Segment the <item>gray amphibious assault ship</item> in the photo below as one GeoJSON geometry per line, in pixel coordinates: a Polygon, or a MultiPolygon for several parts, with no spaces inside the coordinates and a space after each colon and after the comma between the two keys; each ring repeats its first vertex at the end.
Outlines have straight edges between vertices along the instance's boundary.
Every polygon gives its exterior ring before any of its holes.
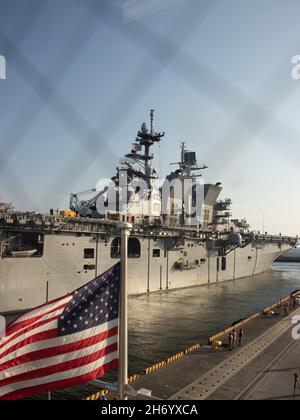
{"type": "Polygon", "coordinates": [[[129,219],[133,226],[129,244],[129,294],[133,295],[208,284],[255,275],[266,271],[281,253],[295,246],[297,238],[263,234],[252,232],[245,220],[231,219],[230,209],[231,199],[218,200],[222,189],[219,183],[202,185],[199,181],[200,171],[207,167],[197,165],[196,154],[187,150],[183,143],[179,168],[170,174],[162,184],[158,185],[156,172],[152,165],[153,157],[151,149],[165,134],[155,132],[153,126],[153,111],[151,111],[151,125],[150,130],[143,124],[130,153],[126,155],[112,180],[111,184],[96,192],[91,199],[81,201],[79,193],[71,195],[69,212],[52,211],[48,214],[26,213],[12,210],[4,206],[0,209],[0,313],[13,313],[37,306],[79,288],[116,263],[120,255],[119,222],[129,219]],[[188,179],[194,183],[188,199],[186,193],[181,203],[171,186],[166,204],[161,203],[164,183],[176,180],[182,187],[188,179]],[[187,201],[195,202],[194,195],[199,188],[204,197],[192,219],[187,201]],[[125,185],[138,181],[146,186],[146,193],[136,186],[127,189],[125,204],[121,199],[125,177],[125,185]],[[115,192],[114,210],[107,202],[111,192],[115,192]],[[190,218],[193,223],[185,223],[190,218]]]}

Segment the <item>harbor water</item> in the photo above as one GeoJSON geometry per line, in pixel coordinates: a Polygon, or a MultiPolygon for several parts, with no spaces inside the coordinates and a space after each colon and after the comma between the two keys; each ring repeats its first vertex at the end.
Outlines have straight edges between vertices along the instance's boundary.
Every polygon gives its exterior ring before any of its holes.
{"type": "Polygon", "coordinates": [[[300,288],[300,263],[274,263],[272,270],[260,275],[222,283],[143,296],[129,299],[129,370],[131,374],[136,373],[153,364],[163,360],[169,356],[183,350],[196,343],[205,344],[210,336],[226,328],[236,321],[247,317],[262,310],[274,303],[279,299],[286,297],[292,292],[300,288]]]}

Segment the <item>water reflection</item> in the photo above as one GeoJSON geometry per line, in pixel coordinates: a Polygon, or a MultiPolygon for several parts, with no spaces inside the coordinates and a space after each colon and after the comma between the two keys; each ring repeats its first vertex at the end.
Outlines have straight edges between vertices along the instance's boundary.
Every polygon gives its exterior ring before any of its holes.
{"type": "Polygon", "coordinates": [[[265,308],[279,299],[287,296],[293,291],[300,288],[300,264],[282,264],[274,263],[273,270],[258,276],[213,285],[167,292],[129,299],[129,340],[130,372],[136,372],[196,343],[206,343],[209,336],[229,326],[235,321],[253,314],[265,308]]]}

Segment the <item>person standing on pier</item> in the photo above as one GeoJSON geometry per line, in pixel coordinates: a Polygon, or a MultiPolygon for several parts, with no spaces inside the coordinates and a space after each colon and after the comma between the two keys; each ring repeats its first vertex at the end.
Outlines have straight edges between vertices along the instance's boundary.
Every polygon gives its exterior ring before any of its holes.
{"type": "Polygon", "coordinates": [[[299,383],[298,382],[299,378],[298,374],[294,374],[294,391],[293,395],[294,399],[296,396],[296,392],[298,387],[299,387],[299,383]]]}
{"type": "Polygon", "coordinates": [[[286,318],[289,314],[289,305],[287,302],[284,307],[285,315],[286,318]]]}
{"type": "Polygon", "coordinates": [[[232,335],[233,339],[233,343],[232,346],[234,350],[236,348],[237,340],[237,334],[236,330],[233,330],[232,335]]]}
{"type": "Polygon", "coordinates": [[[232,350],[233,342],[233,334],[231,331],[228,336],[228,342],[229,350],[232,350]]]}
{"type": "Polygon", "coordinates": [[[244,336],[244,332],[242,328],[239,330],[239,347],[243,346],[242,345],[242,341],[244,336]]]}

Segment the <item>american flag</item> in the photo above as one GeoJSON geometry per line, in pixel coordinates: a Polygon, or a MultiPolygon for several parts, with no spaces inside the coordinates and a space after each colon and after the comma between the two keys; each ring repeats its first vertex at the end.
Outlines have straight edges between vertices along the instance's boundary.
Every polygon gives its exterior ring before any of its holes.
{"type": "Polygon", "coordinates": [[[0,340],[0,400],[13,400],[20,399],[26,396],[47,392],[88,382],[106,374],[110,369],[118,367],[118,312],[120,281],[120,263],[119,263],[86,285],[68,295],[27,312],[8,326],[5,337],[0,340]]]}

